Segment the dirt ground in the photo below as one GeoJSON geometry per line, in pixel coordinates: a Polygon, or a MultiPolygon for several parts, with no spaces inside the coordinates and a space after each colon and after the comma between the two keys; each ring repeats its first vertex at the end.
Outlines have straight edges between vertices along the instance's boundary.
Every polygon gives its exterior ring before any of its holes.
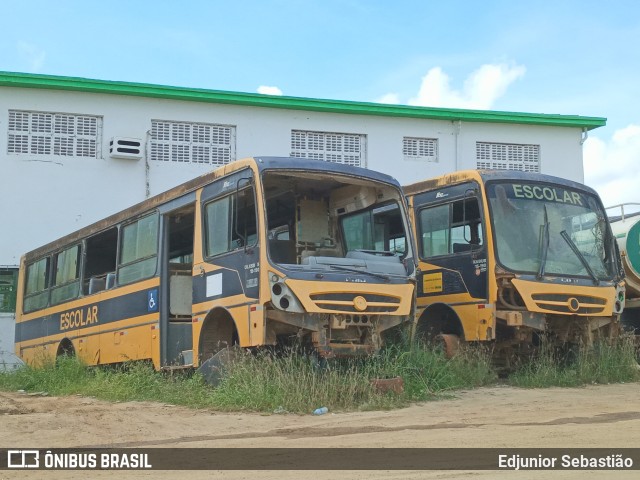
{"type": "MultiPolygon", "coordinates": [[[[534,447],[604,447],[609,448],[640,447],[640,383],[568,389],[547,389],[529,390],[506,387],[494,387],[456,393],[452,398],[415,405],[401,410],[379,412],[329,413],[322,416],[281,414],[233,414],[199,410],[146,402],[109,403],[79,396],[57,398],[0,392],[0,448],[127,447],[331,447],[349,448],[390,447],[534,447]]],[[[465,478],[480,479],[516,477],[523,478],[638,478],[638,472],[532,471],[525,472],[503,471],[270,471],[176,472],[166,471],[124,472],[40,471],[36,472],[0,471],[0,479],[17,478],[77,479],[86,478],[232,478],[236,479],[353,478],[359,479],[374,478],[465,478]]]]}

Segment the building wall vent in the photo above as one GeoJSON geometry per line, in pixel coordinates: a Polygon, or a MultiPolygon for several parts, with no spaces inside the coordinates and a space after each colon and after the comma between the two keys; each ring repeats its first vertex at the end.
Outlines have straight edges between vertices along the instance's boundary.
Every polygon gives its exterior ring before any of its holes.
{"type": "Polygon", "coordinates": [[[140,139],[120,137],[113,137],[109,144],[110,158],[128,159],[132,159],[136,160],[142,158],[142,142],[140,139]]]}

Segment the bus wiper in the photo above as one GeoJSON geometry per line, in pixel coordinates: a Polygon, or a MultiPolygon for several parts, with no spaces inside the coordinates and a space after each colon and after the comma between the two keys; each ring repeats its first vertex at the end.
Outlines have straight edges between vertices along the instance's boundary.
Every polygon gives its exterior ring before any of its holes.
{"type": "Polygon", "coordinates": [[[360,274],[365,274],[382,279],[386,281],[390,281],[390,277],[386,275],[365,270],[360,270],[341,266],[335,265],[330,265],[330,268],[347,272],[355,273],[360,274]]]}
{"type": "Polygon", "coordinates": [[[621,272],[624,272],[624,268],[619,265],[620,254],[619,255],[617,242],[610,229],[607,225],[604,217],[598,217],[597,224],[601,225],[601,230],[604,230],[603,248],[604,252],[603,264],[608,271],[614,273],[614,277],[619,281],[623,279],[625,275],[621,275],[621,272]]]}
{"type": "Polygon", "coordinates": [[[542,279],[545,273],[545,269],[550,241],[549,235],[550,225],[548,218],[546,203],[544,205],[544,222],[543,229],[541,233],[542,237],[542,243],[540,257],[540,264],[537,276],[538,280],[542,279]]]}
{"type": "Polygon", "coordinates": [[[599,280],[597,276],[583,255],[570,237],[566,230],[562,230],[560,234],[570,247],[571,249],[578,258],[589,274],[592,278],[595,285],[599,285],[599,280]]]}

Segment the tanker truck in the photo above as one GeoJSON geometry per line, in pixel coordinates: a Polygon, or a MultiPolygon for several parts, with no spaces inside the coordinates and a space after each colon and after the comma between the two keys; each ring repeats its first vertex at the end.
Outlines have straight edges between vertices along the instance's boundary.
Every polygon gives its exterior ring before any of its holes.
{"type": "Polygon", "coordinates": [[[608,214],[613,234],[616,238],[620,253],[621,260],[626,276],[625,280],[626,286],[626,297],[625,308],[622,315],[622,325],[628,331],[635,333],[636,337],[636,345],[640,345],[640,203],[625,203],[606,208],[608,214]]]}

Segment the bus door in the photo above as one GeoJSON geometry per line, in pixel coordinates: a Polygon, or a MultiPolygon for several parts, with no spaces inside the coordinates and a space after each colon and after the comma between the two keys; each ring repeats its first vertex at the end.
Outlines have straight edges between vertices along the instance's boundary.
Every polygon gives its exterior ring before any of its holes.
{"type": "Polygon", "coordinates": [[[201,274],[194,277],[194,305],[211,302],[230,311],[234,308],[245,308],[244,319],[235,316],[241,343],[249,328],[247,304],[259,298],[259,255],[255,182],[251,170],[244,170],[222,178],[203,188],[201,196],[202,208],[202,232],[203,264],[194,266],[201,274]]]}
{"type": "Polygon", "coordinates": [[[481,203],[477,184],[470,182],[460,185],[445,187],[415,195],[414,204],[421,271],[417,287],[418,306],[423,307],[436,301],[445,302],[452,306],[473,303],[486,302],[488,293],[487,262],[481,203]]]}
{"type": "MultiPolygon", "coordinates": [[[[160,358],[162,367],[192,365],[192,321],[193,283],[192,279],[195,217],[195,195],[189,195],[162,207],[162,259],[160,296],[154,301],[160,301],[160,358]]],[[[153,302],[154,298],[149,298],[149,303],[153,302]]]]}

